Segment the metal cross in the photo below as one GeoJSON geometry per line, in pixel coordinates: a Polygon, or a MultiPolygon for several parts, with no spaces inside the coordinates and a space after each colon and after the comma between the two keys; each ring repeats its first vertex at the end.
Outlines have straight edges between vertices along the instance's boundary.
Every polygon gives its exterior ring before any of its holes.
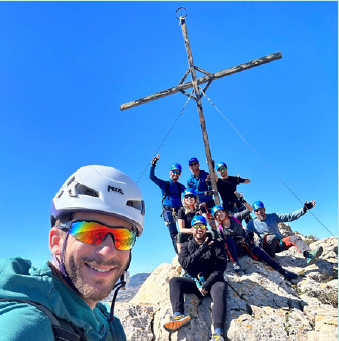
{"type": "Polygon", "coordinates": [[[208,165],[211,178],[211,182],[212,188],[215,194],[214,197],[216,205],[221,203],[217,191],[216,180],[214,176],[214,171],[206,127],[201,100],[202,94],[199,89],[199,85],[207,83],[207,84],[203,90],[204,93],[212,82],[214,80],[220,78],[258,66],[282,58],[281,52],[276,53],[262,57],[240,65],[214,73],[210,73],[194,65],[185,19],[187,15],[186,8],[182,7],[179,7],[176,12],[178,20],[179,19],[183,35],[188,59],[189,67],[177,86],[153,94],[121,105],[120,108],[121,111],[126,110],[175,93],[180,92],[188,96],[196,101],[200,122],[208,165]],[[196,78],[196,70],[207,75],[200,78],[196,78]],[[194,95],[189,94],[184,90],[193,87],[194,95]],[[188,75],[191,74],[192,81],[183,83],[188,75]]]}

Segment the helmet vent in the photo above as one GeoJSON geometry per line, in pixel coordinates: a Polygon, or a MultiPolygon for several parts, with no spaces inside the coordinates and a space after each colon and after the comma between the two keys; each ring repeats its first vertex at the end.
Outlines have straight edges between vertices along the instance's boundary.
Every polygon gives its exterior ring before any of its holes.
{"type": "Polygon", "coordinates": [[[99,196],[98,192],[84,185],[80,184],[77,187],[77,191],[79,195],[83,195],[95,197],[99,197],[99,196]]]}
{"type": "Polygon", "coordinates": [[[130,200],[128,201],[127,201],[126,205],[134,208],[140,211],[143,216],[145,213],[145,205],[143,199],[142,201],[130,200]]]}

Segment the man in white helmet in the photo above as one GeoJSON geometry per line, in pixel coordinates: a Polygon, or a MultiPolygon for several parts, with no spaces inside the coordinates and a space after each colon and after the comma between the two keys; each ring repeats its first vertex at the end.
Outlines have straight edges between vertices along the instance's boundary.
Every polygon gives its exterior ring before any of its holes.
{"type": "Polygon", "coordinates": [[[2,333],[0,339],[15,341],[24,340],[46,341],[59,340],[115,340],[124,341],[126,337],[119,319],[114,316],[114,303],[117,291],[121,287],[125,285],[125,275],[131,260],[131,250],[138,236],[142,234],[145,214],[141,191],[136,183],[125,174],[114,168],[102,166],[87,166],[81,168],[68,179],[53,199],[51,207],[51,229],[49,235],[49,245],[54,261],[48,262],[40,269],[33,268],[30,261],[19,258],[0,259],[0,329],[2,333]],[[109,295],[115,288],[111,310],[104,304],[99,302],[109,295]]]}

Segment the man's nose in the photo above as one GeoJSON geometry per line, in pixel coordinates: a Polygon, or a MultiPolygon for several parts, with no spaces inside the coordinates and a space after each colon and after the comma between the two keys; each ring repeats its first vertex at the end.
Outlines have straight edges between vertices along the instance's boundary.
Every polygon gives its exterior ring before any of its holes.
{"type": "Polygon", "coordinates": [[[106,258],[110,258],[116,254],[116,249],[113,235],[110,233],[108,234],[107,234],[101,243],[97,245],[97,253],[106,258]]]}

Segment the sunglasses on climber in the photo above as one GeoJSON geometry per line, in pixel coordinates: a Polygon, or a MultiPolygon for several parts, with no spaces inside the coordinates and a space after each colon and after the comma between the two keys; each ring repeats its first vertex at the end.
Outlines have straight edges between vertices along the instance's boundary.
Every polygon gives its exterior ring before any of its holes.
{"type": "Polygon", "coordinates": [[[194,227],[192,228],[197,229],[203,229],[201,230],[206,229],[206,225],[202,224],[197,224],[192,226],[194,227]]]}
{"type": "Polygon", "coordinates": [[[172,173],[179,175],[182,173],[178,170],[172,170],[172,173]]]}
{"type": "Polygon", "coordinates": [[[76,239],[84,243],[96,245],[100,244],[107,235],[110,234],[112,235],[116,249],[121,250],[130,250],[134,245],[136,240],[136,236],[134,232],[128,229],[123,227],[119,227],[104,225],[101,223],[93,221],[69,221],[71,222],[61,223],[59,226],[60,229],[68,230],[70,235],[76,239]]]}
{"type": "Polygon", "coordinates": [[[219,172],[227,170],[227,167],[223,167],[225,166],[218,168],[218,170],[219,172]]]}
{"type": "Polygon", "coordinates": [[[189,164],[190,167],[193,166],[197,165],[199,163],[197,162],[193,162],[189,164]]]}

